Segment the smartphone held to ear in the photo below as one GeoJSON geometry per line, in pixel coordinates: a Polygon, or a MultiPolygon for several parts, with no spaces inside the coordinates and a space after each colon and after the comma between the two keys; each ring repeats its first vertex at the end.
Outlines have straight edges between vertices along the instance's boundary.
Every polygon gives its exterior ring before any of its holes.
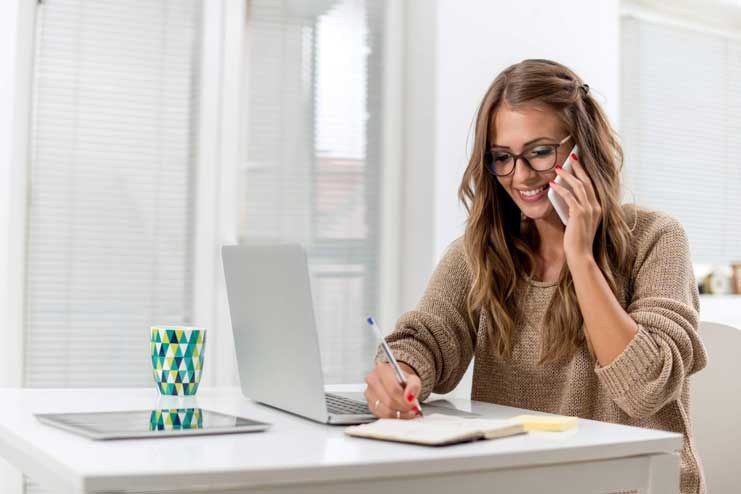
{"type": "MultiPolygon", "coordinates": [[[[553,189],[549,188],[547,196],[564,225],[567,224],[569,216],[569,209],[568,205],[562,197],[553,189]]],[[[562,166],[563,170],[572,171],[572,154],[579,155],[578,145],[575,145],[570,152],[566,160],[562,166]]],[[[573,193],[572,189],[560,175],[555,178],[555,183],[560,185],[566,188],[573,193]]]]}

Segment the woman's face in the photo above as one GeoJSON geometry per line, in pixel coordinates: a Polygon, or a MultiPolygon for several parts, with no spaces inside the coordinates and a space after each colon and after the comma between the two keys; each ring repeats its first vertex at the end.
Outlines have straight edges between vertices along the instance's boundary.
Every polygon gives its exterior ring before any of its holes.
{"type": "MultiPolygon", "coordinates": [[[[505,156],[504,153],[519,154],[528,149],[535,149],[538,144],[557,144],[568,135],[554,112],[546,108],[534,106],[524,106],[515,110],[505,104],[496,112],[493,128],[494,132],[490,139],[492,149],[494,156],[505,156]]],[[[554,169],[543,172],[535,171],[526,164],[521,157],[516,162],[514,171],[509,175],[495,177],[526,216],[532,219],[543,219],[555,213],[547,195],[550,181],[555,179],[556,174],[554,169]]],[[[569,139],[559,147],[555,160],[561,166],[565,160],[568,152],[573,146],[573,139],[569,139]]]]}

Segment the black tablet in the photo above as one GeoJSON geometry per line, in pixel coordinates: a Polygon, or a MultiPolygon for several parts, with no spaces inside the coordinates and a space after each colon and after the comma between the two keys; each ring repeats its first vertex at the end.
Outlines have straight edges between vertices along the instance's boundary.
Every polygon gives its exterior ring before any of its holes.
{"type": "Polygon", "coordinates": [[[100,440],[134,438],[148,438],[265,431],[271,424],[200,408],[175,408],[164,409],[100,412],[66,413],[35,414],[36,418],[42,423],[63,429],[93,439],[100,440]]]}

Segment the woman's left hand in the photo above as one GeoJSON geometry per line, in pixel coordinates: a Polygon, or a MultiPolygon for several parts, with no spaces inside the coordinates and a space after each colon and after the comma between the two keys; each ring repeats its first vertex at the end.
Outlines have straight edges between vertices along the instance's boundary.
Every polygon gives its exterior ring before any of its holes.
{"type": "Polygon", "coordinates": [[[572,153],[572,169],[574,173],[564,170],[560,166],[556,167],[556,172],[572,189],[573,193],[563,186],[551,181],[550,185],[556,192],[569,205],[569,215],[564,238],[564,249],[567,262],[572,268],[575,261],[592,259],[593,253],[593,246],[595,235],[601,220],[601,207],[596,197],[592,183],[576,156],[572,153]]]}

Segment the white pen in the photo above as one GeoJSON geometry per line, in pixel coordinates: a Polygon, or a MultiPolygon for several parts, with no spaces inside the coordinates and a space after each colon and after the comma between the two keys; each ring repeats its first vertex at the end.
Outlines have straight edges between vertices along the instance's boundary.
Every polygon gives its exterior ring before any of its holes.
{"type": "MultiPolygon", "coordinates": [[[[374,331],[378,339],[380,339],[383,350],[396,375],[397,379],[402,388],[405,388],[407,383],[404,373],[400,367],[386,341],[380,328],[373,318],[370,315],[367,319],[368,324],[374,331]]],[[[415,396],[415,402],[419,415],[423,417],[421,406],[417,398],[415,396]]]]}

